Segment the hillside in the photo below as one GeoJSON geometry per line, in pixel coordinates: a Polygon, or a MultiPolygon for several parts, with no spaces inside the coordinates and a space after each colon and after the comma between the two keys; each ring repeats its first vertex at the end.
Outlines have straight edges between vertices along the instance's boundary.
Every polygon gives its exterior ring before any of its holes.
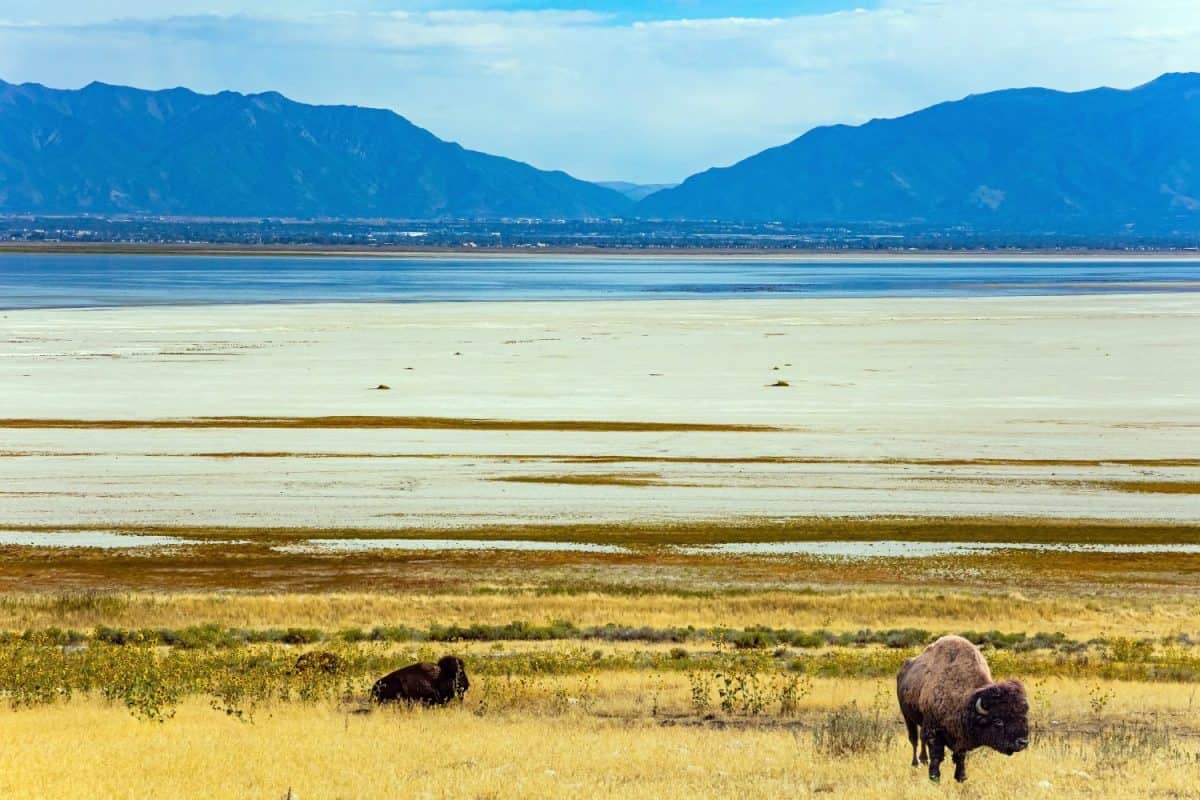
{"type": "Polygon", "coordinates": [[[93,83],[77,91],[54,90],[35,84],[14,85],[0,82],[0,211],[46,213],[113,212],[203,216],[378,217],[398,218],[589,217],[624,213],[632,203],[620,193],[555,172],[542,171],[516,161],[468,150],[440,139],[391,111],[345,106],[314,106],[294,102],[276,93],[203,95],[184,89],[150,91],[93,83]]]}
{"type": "Polygon", "coordinates": [[[841,125],[814,129],[788,144],[758,154],[732,166],[696,174],[676,188],[654,193],[639,204],[635,213],[648,218],[913,223],[972,226],[989,229],[1088,232],[1136,229],[1196,230],[1200,216],[1200,74],[1170,74],[1131,90],[1097,89],[1073,94],[1041,89],[1005,90],[938,105],[897,119],[877,120],[855,127],[841,125]]]}

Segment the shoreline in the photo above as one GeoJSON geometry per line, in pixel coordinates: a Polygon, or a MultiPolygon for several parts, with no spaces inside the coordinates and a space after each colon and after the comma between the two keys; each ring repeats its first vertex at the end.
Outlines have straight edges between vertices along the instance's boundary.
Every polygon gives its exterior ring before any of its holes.
{"type": "Polygon", "coordinates": [[[266,300],[258,298],[247,299],[148,301],[141,299],[133,303],[109,303],[49,305],[0,305],[0,314],[155,312],[179,311],[196,312],[238,309],[249,311],[334,311],[351,312],[357,309],[384,310],[402,308],[461,310],[474,306],[517,307],[554,307],[574,311],[576,306],[607,308],[650,306],[678,307],[683,310],[695,310],[711,304],[746,306],[737,311],[747,312],[757,305],[823,304],[827,305],[878,302],[933,304],[952,302],[974,302],[1003,304],[1007,301],[1024,300],[1042,303],[1071,299],[1110,301],[1128,303],[1140,300],[1158,301],[1200,295],[1200,285],[1189,281],[1178,288],[1147,284],[1146,289],[1140,291],[1125,287],[1109,291],[1081,290],[983,294],[944,294],[910,295],[903,294],[749,295],[718,297],[697,294],[679,297],[641,295],[626,297],[543,297],[435,299],[368,299],[350,298],[266,300]]]}
{"type": "Polygon", "coordinates": [[[1145,262],[1200,261],[1200,250],[1155,250],[1133,251],[1095,249],[1040,250],[996,249],[966,250],[825,250],[697,248],[509,247],[492,248],[387,246],[368,248],[354,246],[294,245],[141,244],[137,243],[26,243],[0,242],[0,255],[106,255],[311,258],[454,259],[478,260],[527,258],[638,259],[760,261],[793,261],[863,263],[885,261],[898,263],[971,261],[992,262],[1028,261],[1063,262],[1145,262]]]}
{"type": "Polygon", "coordinates": [[[1155,286],[1142,291],[1133,291],[1126,288],[1114,291],[1037,292],[993,294],[868,295],[864,294],[799,295],[782,298],[774,295],[760,296],[714,297],[702,295],[664,298],[659,296],[568,298],[430,299],[358,299],[352,298],[277,300],[222,300],[140,301],[136,303],[118,303],[0,306],[0,315],[36,312],[111,312],[127,310],[159,311],[172,309],[191,310],[237,308],[248,309],[288,309],[422,307],[458,307],[476,305],[517,306],[555,306],[619,304],[666,304],[677,305],[719,303],[798,303],[862,301],[871,300],[887,301],[1002,300],[1010,299],[1051,300],[1062,298],[1096,298],[1122,300],[1174,297],[1200,294],[1200,288],[1189,282],[1184,289],[1172,289],[1155,286]]]}

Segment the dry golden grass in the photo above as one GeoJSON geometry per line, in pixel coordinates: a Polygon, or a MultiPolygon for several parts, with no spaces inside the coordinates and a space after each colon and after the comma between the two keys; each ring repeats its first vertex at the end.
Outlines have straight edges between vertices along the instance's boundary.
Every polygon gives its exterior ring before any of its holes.
{"type": "Polygon", "coordinates": [[[16,631],[56,626],[84,630],[103,625],[137,628],[179,628],[207,622],[243,628],[312,627],[333,631],[345,628],[403,625],[424,628],[434,623],[448,625],[502,625],[518,620],[542,626],[562,619],[583,627],[609,624],[652,627],[721,626],[744,628],[757,625],[804,630],[827,629],[837,632],[865,629],[920,628],[933,631],[985,629],[1026,632],[1061,632],[1078,641],[1103,636],[1161,637],[1183,632],[1200,633],[1200,601],[1195,596],[1161,597],[1123,595],[1082,597],[969,592],[850,590],[818,592],[770,591],[697,595],[589,592],[545,594],[528,592],[429,594],[418,590],[401,593],[359,592],[265,594],[235,593],[11,593],[0,595],[0,629],[16,631]]]}
{"type": "MultiPolygon", "coordinates": [[[[0,707],[0,798],[284,797],[289,787],[297,798],[479,797],[770,798],[793,795],[877,799],[929,797],[935,791],[975,798],[1041,797],[1193,798],[1200,754],[1200,692],[1196,684],[1120,682],[1026,675],[1035,733],[1032,749],[1012,759],[983,751],[970,757],[970,784],[931,789],[923,771],[912,769],[889,678],[803,678],[805,691],[786,715],[776,688],[790,673],[769,673],[763,712],[723,711],[714,690],[707,709],[696,708],[691,675],[678,669],[590,669],[566,674],[476,672],[464,706],[433,711],[356,713],[360,703],[268,703],[255,709],[250,722],[229,718],[200,697],[184,700],[174,717],[162,723],[140,721],[122,706],[77,693],[70,701],[18,711],[0,707]],[[832,711],[852,705],[882,720],[887,742],[882,750],[833,757],[816,751],[813,732],[832,711]]],[[[313,626],[329,630],[369,626],[571,621],[581,625],[747,625],[844,630],[896,627],[1061,631],[1078,640],[1098,636],[1159,637],[1197,629],[1200,607],[1194,594],[1156,597],[1119,592],[1091,596],[966,591],[850,589],[819,592],[777,591],[624,594],[575,588],[558,593],[523,591],[429,593],[411,590],[344,593],[0,594],[0,628],[11,630],[56,626],[86,630],[100,624],[133,627],[180,627],[210,621],[237,627],[313,626]]],[[[463,642],[454,644],[378,645],[378,652],[399,663],[454,649],[478,665],[503,654],[574,652],[586,664],[593,649],[613,654],[666,649],[669,644],[603,643],[463,642]]],[[[992,659],[1001,678],[1018,662],[998,653],[992,659]]],[[[1054,654],[1035,655],[1052,668],[1054,654]]],[[[686,643],[693,652],[713,645],[686,643]]]]}
{"type": "MultiPolygon", "coordinates": [[[[186,703],[175,718],[162,724],[137,721],[125,711],[94,700],[76,700],[71,703],[18,712],[0,712],[0,796],[7,798],[87,798],[234,797],[283,798],[289,789],[299,798],[356,799],[410,797],[545,798],[578,797],[660,798],[664,796],[762,798],[825,796],[874,800],[927,797],[936,792],[982,799],[1049,796],[1067,798],[1194,798],[1196,794],[1196,741],[1183,740],[1171,750],[1115,755],[1090,732],[1036,736],[1031,749],[1010,759],[991,752],[977,752],[969,760],[970,781],[964,788],[931,789],[923,771],[908,767],[909,749],[897,719],[890,741],[882,751],[834,758],[817,752],[810,731],[802,725],[748,725],[694,724],[645,716],[612,718],[576,709],[554,712],[523,711],[478,715],[469,707],[426,711],[385,711],[362,715],[327,706],[275,706],[246,724],[215,712],[199,701],[186,703]]],[[[864,700],[875,686],[828,687],[841,697],[864,700]]],[[[644,685],[626,685],[627,692],[647,691],[644,685]]]]}

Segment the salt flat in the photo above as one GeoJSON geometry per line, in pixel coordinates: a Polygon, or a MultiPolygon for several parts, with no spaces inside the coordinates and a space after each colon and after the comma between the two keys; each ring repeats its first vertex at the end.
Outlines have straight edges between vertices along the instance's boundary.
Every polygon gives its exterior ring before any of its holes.
{"type": "Polygon", "coordinates": [[[218,306],[8,311],[0,319],[0,525],[130,524],[358,527],[850,514],[1012,515],[1200,520],[1200,462],[1200,294],[1151,294],[999,298],[218,306]],[[329,416],[566,420],[545,430],[395,427],[98,428],[87,420],[153,421],[230,416],[284,418],[329,416]],[[773,431],[594,431],[569,422],[593,420],[771,426],[773,431]],[[1129,491],[1134,482],[1177,484],[1182,492],[1129,491]],[[75,421],[76,427],[28,427],[28,418],[75,421]]]}

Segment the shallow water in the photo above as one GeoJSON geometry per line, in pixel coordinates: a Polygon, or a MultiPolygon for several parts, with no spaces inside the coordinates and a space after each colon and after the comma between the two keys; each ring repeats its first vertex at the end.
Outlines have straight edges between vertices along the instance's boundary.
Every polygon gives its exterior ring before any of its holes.
{"type": "Polygon", "coordinates": [[[64,548],[122,549],[204,544],[204,542],[187,540],[166,536],[123,534],[106,531],[66,531],[56,532],[34,531],[0,531],[0,546],[10,546],[64,548]]]}
{"type": "Polygon", "coordinates": [[[285,553],[358,552],[380,550],[448,551],[476,550],[491,551],[568,552],[605,553],[626,553],[628,549],[618,546],[583,543],[515,540],[390,539],[310,539],[298,544],[282,545],[271,549],[285,553]]]}
{"type": "Polygon", "coordinates": [[[594,257],[585,258],[513,257],[480,259],[430,258],[322,258],[227,256],[0,254],[0,309],[185,304],[301,302],[389,302],[790,297],[985,296],[1200,290],[1200,261],[991,261],[969,260],[849,262],[775,259],[594,257]]]}
{"type": "Polygon", "coordinates": [[[1102,544],[988,543],[956,542],[868,541],[841,542],[834,541],[798,542],[732,543],[676,548],[681,552],[692,555],[797,555],[846,559],[891,558],[915,558],[966,555],[982,555],[1003,550],[1031,550],[1044,552],[1112,553],[1116,554],[1165,553],[1200,554],[1200,545],[1188,544],[1152,544],[1146,545],[1102,544]]]}

